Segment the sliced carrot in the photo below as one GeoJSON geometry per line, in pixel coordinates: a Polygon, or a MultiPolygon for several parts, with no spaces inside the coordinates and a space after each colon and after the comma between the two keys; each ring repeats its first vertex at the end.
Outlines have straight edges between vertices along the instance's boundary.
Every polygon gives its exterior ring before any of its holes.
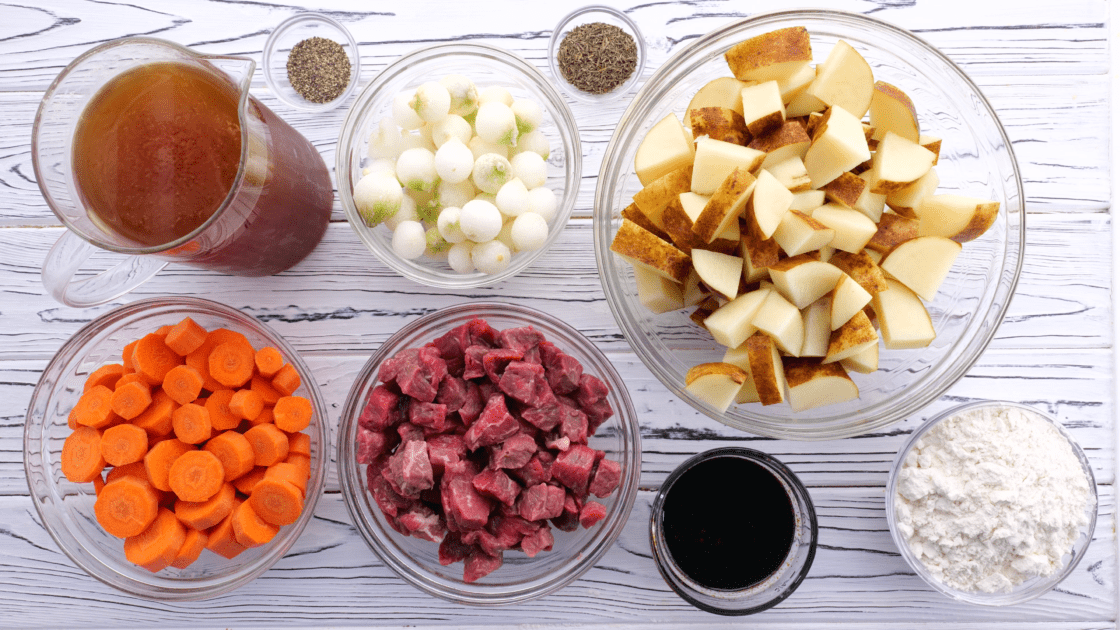
{"type": "Polygon", "coordinates": [[[182,405],[172,413],[172,425],[175,436],[180,440],[189,444],[199,444],[211,438],[212,428],[208,410],[201,405],[191,403],[182,405]]]}
{"type": "Polygon", "coordinates": [[[216,456],[223,466],[225,481],[232,481],[249,472],[255,466],[255,452],[248,438],[243,434],[230,430],[213,437],[204,445],[204,450],[209,452],[216,456]]]}
{"type": "Polygon", "coordinates": [[[208,537],[204,530],[192,529],[187,529],[185,538],[182,546],[171,563],[171,566],[179,569],[184,569],[198,559],[207,542],[208,537]]]}
{"type": "Polygon", "coordinates": [[[207,331],[187,316],[168,331],[165,341],[166,345],[177,354],[184,357],[194,351],[203,344],[207,336],[207,331]]]}
{"type": "Polygon", "coordinates": [[[104,386],[96,386],[81,395],[73,410],[77,424],[95,428],[102,428],[112,423],[116,414],[113,412],[111,402],[113,391],[104,386]]]}
{"type": "Polygon", "coordinates": [[[112,467],[106,474],[105,479],[106,483],[111,483],[126,476],[135,478],[149,484],[145,467],[142,460],[129,464],[112,467]]]}
{"type": "Polygon", "coordinates": [[[215,390],[206,400],[205,406],[210,415],[211,424],[214,430],[223,431],[236,428],[242,419],[229,409],[229,404],[234,394],[234,390],[224,389],[215,390]]]}
{"type": "Polygon", "coordinates": [[[255,418],[247,422],[251,427],[259,424],[270,424],[274,423],[274,416],[272,408],[268,407],[263,409],[261,413],[255,418]]]}
{"type": "Polygon", "coordinates": [[[165,338],[170,331],[172,330],[173,326],[171,325],[163,325],[156,330],[154,334],[161,336],[165,338]]]}
{"type": "Polygon", "coordinates": [[[181,405],[189,403],[197,399],[203,387],[204,380],[199,372],[192,367],[185,365],[179,365],[168,371],[162,383],[163,390],[177,403],[181,405]]]}
{"type": "Polygon", "coordinates": [[[100,444],[101,454],[107,464],[114,466],[120,466],[140,462],[148,451],[148,438],[146,432],[140,427],[130,424],[121,424],[107,429],[102,433],[100,444]]]}
{"type": "Polygon", "coordinates": [[[126,539],[124,546],[126,559],[154,573],[164,569],[172,563],[182,547],[186,537],[186,531],[183,525],[168,508],[160,508],[156,517],[149,527],[139,534],[126,539]]]}
{"type": "Polygon", "coordinates": [[[95,496],[99,496],[106,483],[104,479],[101,474],[98,474],[93,480],[95,496]]]}
{"type": "Polygon", "coordinates": [[[150,388],[150,385],[146,379],[140,374],[135,372],[131,372],[123,375],[114,385],[114,389],[118,389],[132,383],[140,383],[150,388]]]}
{"type": "Polygon", "coordinates": [[[135,372],[136,370],[132,360],[133,358],[135,348],[139,341],[140,340],[135,340],[124,346],[122,350],[122,363],[125,369],[126,373],[135,372]]]}
{"type": "MultiPolygon", "coordinates": [[[[74,430],[78,429],[81,425],[77,422],[77,415],[78,410],[77,405],[71,409],[68,415],[67,424],[69,429],[74,430]]],[[[271,413],[271,409],[267,410],[271,413]]]]}
{"type": "Polygon", "coordinates": [[[303,499],[302,494],[296,486],[286,481],[275,479],[268,479],[266,473],[266,478],[258,482],[254,487],[249,500],[257,514],[265,521],[274,525],[281,526],[290,524],[298,520],[303,506],[303,499]]]}
{"type": "Polygon", "coordinates": [[[250,381],[250,389],[260,395],[265,406],[273,406],[282,395],[273,388],[267,379],[259,375],[254,375],[250,381]]]}
{"type": "Polygon", "coordinates": [[[255,457],[255,464],[259,466],[270,466],[285,459],[289,450],[287,435],[273,424],[260,424],[252,427],[243,434],[252,446],[255,457]]]}
{"type": "Polygon", "coordinates": [[[304,478],[309,478],[310,472],[310,458],[309,456],[291,452],[284,462],[294,465],[302,471],[304,478]]]}
{"type": "Polygon", "coordinates": [[[94,508],[97,521],[109,534],[121,538],[125,538],[139,534],[149,527],[156,518],[159,509],[157,492],[148,483],[131,476],[124,476],[107,484],[95,502],[94,508]]]}
{"type": "Polygon", "coordinates": [[[223,385],[211,377],[209,371],[209,356],[213,348],[222,343],[232,341],[244,344],[252,348],[247,339],[239,333],[224,328],[220,328],[209,332],[203,344],[186,356],[186,364],[196,368],[204,378],[204,389],[211,391],[223,389],[223,385]]]}
{"type": "Polygon", "coordinates": [[[168,483],[173,491],[180,500],[195,502],[206,501],[221,489],[225,477],[221,462],[213,453],[201,450],[191,450],[184,453],[173,462],[169,470],[168,483]]]}
{"type": "Polygon", "coordinates": [[[166,436],[172,433],[173,427],[173,412],[178,408],[178,404],[167,395],[163,390],[159,388],[152,396],[152,402],[145,411],[132,420],[132,424],[141,427],[151,436],[166,436]]]}
{"type": "Polygon", "coordinates": [[[208,530],[208,540],[206,548],[228,559],[232,559],[247,548],[237,542],[232,523],[233,517],[233,511],[243,502],[235,499],[230,513],[222,521],[208,530]]]}
{"type": "Polygon", "coordinates": [[[83,426],[72,432],[65,440],[61,454],[60,463],[61,471],[68,480],[75,483],[88,483],[101,474],[105,466],[105,461],[100,451],[101,434],[97,429],[87,426],[83,426]]]}
{"type": "Polygon", "coordinates": [[[271,380],[271,385],[284,396],[291,396],[301,385],[301,379],[298,373],[291,364],[285,364],[271,380]]]}
{"type": "Polygon", "coordinates": [[[151,404],[151,388],[145,384],[134,382],[118,388],[113,392],[111,399],[111,406],[114,412],[127,420],[131,420],[141,414],[151,404]]]}
{"type": "Polygon", "coordinates": [[[151,385],[158,385],[162,383],[167,373],[174,367],[184,363],[184,359],[165,345],[164,337],[156,333],[151,333],[141,338],[136,346],[133,359],[137,372],[141,373],[151,385]]]}
{"type": "Polygon", "coordinates": [[[262,377],[271,378],[284,366],[284,359],[280,352],[274,347],[264,347],[256,352],[255,359],[257,370],[262,377]]]}
{"type": "Polygon", "coordinates": [[[110,389],[114,388],[117,382],[125,373],[125,369],[123,365],[114,363],[102,366],[90,374],[83,386],[83,393],[98,385],[103,385],[110,389]]]}
{"type": "Polygon", "coordinates": [[[194,446],[175,439],[169,439],[158,443],[150,448],[144,459],[145,469],[150,483],[157,489],[171,492],[172,488],[169,482],[169,476],[170,470],[175,461],[186,452],[195,450],[194,446]]]}
{"type": "Polygon", "coordinates": [[[235,392],[230,401],[229,406],[232,413],[242,419],[249,420],[255,419],[262,412],[264,407],[264,403],[261,395],[256,392],[249,389],[242,389],[235,392]]]}
{"type": "Polygon", "coordinates": [[[289,445],[289,454],[301,454],[309,457],[311,453],[311,440],[310,435],[303,433],[291,433],[288,435],[289,445]]]}
{"type": "Polygon", "coordinates": [[[272,466],[268,467],[265,475],[265,479],[277,479],[286,481],[299,488],[301,495],[306,495],[307,476],[296,464],[284,462],[280,462],[272,466]]]}
{"type": "Polygon", "coordinates": [[[226,386],[236,388],[243,386],[252,377],[255,366],[254,357],[251,347],[234,341],[230,341],[217,346],[211,351],[208,361],[211,377],[226,386]]]}
{"type": "Polygon", "coordinates": [[[217,524],[231,512],[234,506],[236,494],[235,487],[231,484],[225,482],[216,494],[208,500],[201,502],[190,502],[179,500],[175,502],[174,510],[178,518],[187,526],[197,529],[207,529],[217,524]]]}
{"type": "Polygon", "coordinates": [[[279,527],[266,522],[260,518],[253,509],[251,503],[247,501],[242,503],[234,512],[232,521],[235,537],[238,543],[249,548],[261,546],[272,540],[279,531],[279,527]]]}
{"type": "Polygon", "coordinates": [[[238,492],[248,496],[257,482],[264,478],[268,467],[260,466],[256,466],[250,471],[239,477],[232,482],[238,492]]]}
{"type": "Polygon", "coordinates": [[[275,426],[288,433],[296,433],[304,430],[309,426],[312,415],[312,407],[309,400],[300,396],[286,396],[278,400],[273,410],[275,426]]]}

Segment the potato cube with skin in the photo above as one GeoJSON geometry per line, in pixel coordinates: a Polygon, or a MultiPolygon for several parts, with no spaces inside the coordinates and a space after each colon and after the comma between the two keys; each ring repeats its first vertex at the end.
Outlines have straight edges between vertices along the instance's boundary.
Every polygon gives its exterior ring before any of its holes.
{"type": "Polygon", "coordinates": [[[636,287],[640,302],[653,313],[659,314],[679,309],[684,307],[681,285],[647,268],[636,265],[633,268],[636,287]]]}
{"type": "Polygon", "coordinates": [[[696,143],[696,151],[691,183],[691,191],[703,195],[712,195],[719,186],[736,167],[749,172],[754,171],[765,157],[764,153],[747,147],[709,138],[700,138],[696,143]]]}
{"type": "Polygon", "coordinates": [[[811,138],[802,125],[798,121],[788,120],[783,124],[760,136],[753,138],[747,146],[767,153],[760,167],[768,169],[779,163],[795,157],[803,158],[811,143],[811,138]]]}
{"type": "Polygon", "coordinates": [[[942,142],[941,138],[934,136],[925,134],[921,134],[918,140],[918,144],[930,151],[935,155],[933,164],[937,165],[942,142]]]}
{"type": "Polygon", "coordinates": [[[878,369],[879,359],[879,344],[873,344],[864,350],[840,361],[840,363],[846,370],[863,374],[869,374],[874,372],[878,369]]]}
{"type": "Polygon", "coordinates": [[[834,363],[864,351],[869,347],[878,343],[879,338],[878,333],[865,313],[861,310],[838,329],[832,332],[824,363],[834,363]]]}
{"type": "Polygon", "coordinates": [[[835,204],[827,204],[813,212],[813,219],[834,230],[835,234],[833,238],[828,244],[839,250],[854,253],[861,252],[877,231],[877,225],[861,212],[835,204]]]}
{"type": "Polygon", "coordinates": [[[795,95],[786,106],[786,110],[787,118],[796,118],[824,111],[828,108],[828,105],[815,96],[808,93],[807,87],[795,95]]]}
{"type": "Polygon", "coordinates": [[[706,363],[693,366],[686,375],[686,389],[699,399],[721,412],[726,410],[734,399],[741,386],[749,377],[741,368],[727,363],[706,363]]]}
{"type": "Polygon", "coordinates": [[[765,238],[771,238],[789,209],[793,196],[776,178],[764,169],[759,172],[754,189],[747,206],[747,219],[755,221],[762,234],[765,238]]]}
{"type": "Polygon", "coordinates": [[[898,214],[911,218],[918,218],[918,208],[925,198],[933,194],[940,182],[936,170],[932,167],[925,175],[898,190],[885,195],[885,204],[898,214]]]}
{"type": "Polygon", "coordinates": [[[782,352],[794,356],[798,356],[803,345],[804,337],[803,321],[799,309],[788,301],[778,291],[771,291],[761,305],[751,321],[753,325],[773,338],[782,352]]]}
{"type": "Polygon", "coordinates": [[[717,77],[700,88],[690,101],[686,111],[708,107],[718,107],[730,109],[741,116],[743,114],[741,94],[742,89],[749,84],[731,77],[717,77]]]}
{"type": "Polygon", "coordinates": [[[692,269],[692,262],[689,256],[650,232],[627,220],[623,221],[611,244],[611,250],[635,266],[643,266],[668,279],[678,282],[684,282],[692,269]]]}
{"type": "Polygon", "coordinates": [[[877,224],[879,222],[885,208],[887,195],[872,193],[870,190],[870,181],[871,175],[869,171],[858,174],[858,177],[866,183],[859,197],[856,202],[852,207],[861,212],[877,224]]]}
{"type": "Polygon", "coordinates": [[[719,235],[733,225],[738,236],[738,221],[756,184],[756,178],[742,168],[735,168],[720,185],[704,206],[693,226],[693,231],[705,242],[710,243],[719,235]]]}
{"type": "Polygon", "coordinates": [[[741,42],[731,47],[725,54],[725,59],[734,76],[741,81],[759,81],[780,80],[790,76],[798,71],[804,63],[812,61],[812,52],[809,34],[804,26],[796,26],[770,31],[741,42]]]}
{"type": "Polygon", "coordinates": [[[686,279],[682,284],[682,301],[685,306],[694,306],[703,302],[711,297],[711,292],[700,280],[699,276],[693,268],[686,279]]]}
{"type": "Polygon", "coordinates": [[[816,76],[816,70],[810,62],[803,62],[799,66],[786,77],[778,80],[778,84],[783,103],[789,103],[798,95],[806,89],[816,76]]]}
{"type": "Polygon", "coordinates": [[[768,277],[767,268],[775,264],[780,260],[781,248],[775,240],[765,238],[753,220],[744,221],[741,229],[740,254],[744,259],[744,274],[747,282],[755,282],[768,277]]]}
{"type": "Polygon", "coordinates": [[[735,397],[735,403],[739,404],[760,402],[759,395],[752,376],[751,375],[749,353],[745,342],[739,346],[734,348],[727,348],[723,357],[722,361],[736,366],[742,369],[749,376],[741,386],[739,391],[735,397]]]}
{"type": "Polygon", "coordinates": [[[741,113],[727,107],[704,107],[688,110],[688,121],[694,138],[705,136],[734,144],[745,145],[750,141],[752,137],[741,113]]]}
{"type": "Polygon", "coordinates": [[[783,218],[772,238],[788,256],[792,257],[818,250],[832,241],[835,236],[834,230],[805,214],[791,209],[783,218]]]}
{"type": "Polygon", "coordinates": [[[948,238],[937,236],[920,236],[897,246],[882,259],[880,266],[886,272],[927,301],[933,301],[941,285],[961,250],[961,244],[948,238]]]}
{"type": "Polygon", "coordinates": [[[644,187],[633,196],[634,203],[651,222],[663,230],[662,214],[666,206],[681,193],[690,190],[693,165],[689,164],[678,169],[672,171],[658,178],[644,187]]]}
{"type": "Polygon", "coordinates": [[[839,280],[830,295],[830,330],[836,330],[849,321],[856,312],[860,312],[872,299],[872,295],[846,274],[842,274],[839,280]]]}
{"type": "Polygon", "coordinates": [[[763,134],[784,124],[786,120],[785,110],[777,81],[772,80],[743,88],[741,95],[743,102],[743,117],[747,129],[752,136],[756,137],[763,134]]]}
{"type": "Polygon", "coordinates": [[[643,186],[651,183],[663,175],[692,163],[695,153],[694,146],[691,138],[675,115],[671,113],[650,129],[640,144],[635,155],[635,171],[643,186]]]}
{"type": "Polygon", "coordinates": [[[819,359],[783,358],[787,387],[789,404],[795,413],[818,407],[845,402],[858,398],[859,390],[840,363],[822,363],[819,359]]]}
{"type": "Polygon", "coordinates": [[[811,190],[811,181],[801,158],[796,156],[766,167],[764,160],[764,168],[789,190],[794,193],[803,192],[811,190]]]}
{"type": "Polygon", "coordinates": [[[805,334],[800,356],[805,357],[824,357],[827,353],[830,337],[832,331],[830,318],[831,298],[826,295],[801,310],[805,334]]]}
{"type": "Polygon", "coordinates": [[[842,273],[838,268],[828,263],[816,260],[808,255],[802,255],[785,259],[770,267],[770,276],[776,289],[799,309],[804,308],[827,294],[834,288],[842,273]]]}
{"type": "Polygon", "coordinates": [[[841,175],[871,158],[862,125],[858,119],[839,105],[829,108],[823,121],[819,124],[814,138],[804,158],[804,162],[814,187],[820,189],[841,175]]]}
{"type": "Polygon", "coordinates": [[[877,141],[882,139],[888,131],[895,133],[916,143],[920,140],[919,124],[916,109],[912,101],[902,90],[891,84],[881,81],[876,81],[874,87],[870,107],[870,121],[875,130],[872,138],[877,141]]]}
{"type": "Polygon", "coordinates": [[[694,221],[684,209],[678,196],[670,202],[662,213],[662,221],[672,243],[682,251],[689,252],[693,249],[702,248],[706,249],[706,243],[692,231],[694,221]]]}
{"type": "Polygon", "coordinates": [[[708,201],[712,197],[708,195],[700,195],[689,191],[681,193],[678,197],[683,210],[694,222],[698,219],[708,201]]]}
{"type": "Polygon", "coordinates": [[[817,69],[816,76],[806,89],[805,94],[812,96],[829,105],[842,107],[858,119],[863,117],[870,107],[874,90],[874,78],[871,68],[859,52],[843,40],[838,40],[826,59],[817,69]]]}
{"type": "Polygon", "coordinates": [[[886,285],[883,273],[876,260],[872,259],[867,249],[855,254],[847,252],[838,252],[830,258],[828,262],[847,274],[869,293],[873,294],[886,289],[886,285]]]}
{"type": "Polygon", "coordinates": [[[631,221],[646,230],[651,232],[663,240],[670,240],[668,234],[664,232],[662,228],[653,223],[635,204],[632,203],[620,212],[620,217],[631,221]]]}
{"type": "Polygon", "coordinates": [[[921,203],[918,209],[919,221],[918,236],[944,236],[960,243],[970,241],[982,235],[994,224],[999,212],[999,202],[950,194],[927,196],[921,203]]]}
{"type": "Polygon", "coordinates": [[[830,201],[848,208],[854,208],[863,193],[868,187],[867,182],[859,176],[846,171],[823,188],[826,198],[830,201]]]}
{"type": "Polygon", "coordinates": [[[935,155],[920,145],[891,132],[887,132],[877,147],[871,163],[871,193],[888,194],[902,188],[926,174],[933,165],[935,155]]]}
{"type": "Polygon", "coordinates": [[[876,232],[866,246],[866,250],[871,250],[882,254],[886,253],[902,243],[918,237],[918,221],[895,214],[884,213],[879,220],[876,232]]]}
{"type": "Polygon", "coordinates": [[[781,357],[776,342],[766,334],[760,331],[750,337],[744,342],[750,366],[750,374],[754,382],[760,403],[764,405],[770,405],[780,403],[785,400],[786,381],[781,357]]]}
{"type": "Polygon", "coordinates": [[[825,204],[826,200],[825,193],[819,190],[809,190],[795,193],[790,205],[790,210],[796,210],[809,215],[817,208],[825,204]]]}
{"type": "Polygon", "coordinates": [[[691,253],[693,265],[701,279],[706,285],[729,299],[733,299],[737,296],[742,276],[743,262],[742,258],[711,251],[699,249],[694,249],[691,253]]]}
{"type": "Polygon", "coordinates": [[[752,322],[772,289],[759,289],[741,295],[720,307],[704,320],[704,325],[712,335],[716,342],[726,347],[734,348],[740,345],[758,329],[752,322]]]}
{"type": "Polygon", "coordinates": [[[935,331],[930,316],[918,296],[901,283],[893,279],[886,279],[887,289],[875,294],[872,305],[881,330],[885,347],[889,349],[909,349],[926,347],[935,337],[935,331]]]}

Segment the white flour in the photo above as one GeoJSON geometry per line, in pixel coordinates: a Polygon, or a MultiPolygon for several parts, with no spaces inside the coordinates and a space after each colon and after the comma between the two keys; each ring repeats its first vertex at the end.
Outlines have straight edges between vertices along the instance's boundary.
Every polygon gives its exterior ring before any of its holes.
{"type": "Polygon", "coordinates": [[[938,580],[961,591],[1006,592],[1032,577],[1049,575],[1063,566],[1062,556],[1070,552],[1080,530],[1088,524],[1089,487],[1086,475],[1066,439],[1049,422],[1016,408],[986,407],[948,418],[922,436],[907,456],[898,478],[895,505],[898,528],[914,553],[938,580]]]}

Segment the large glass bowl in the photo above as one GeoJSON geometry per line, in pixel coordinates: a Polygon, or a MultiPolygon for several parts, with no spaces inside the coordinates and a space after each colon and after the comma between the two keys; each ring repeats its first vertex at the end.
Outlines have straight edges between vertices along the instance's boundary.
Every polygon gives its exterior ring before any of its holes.
{"type": "Polygon", "coordinates": [[[580,332],[552,316],[523,306],[493,302],[476,302],[449,307],[415,320],[388,339],[363,367],[350,391],[342,413],[338,439],[339,476],[346,505],[360,535],[387,566],[408,582],[427,593],[450,601],[478,605],[499,605],[523,602],[552,593],[575,580],[592,567],[618,538],[633,507],[640,475],[641,451],[637,415],[624,382],[609,360],[580,332]],[[553,528],[555,547],[530,558],[518,551],[505,552],[501,568],[471,584],[463,582],[463,563],[440,566],[436,543],[404,536],[392,529],[366,489],[365,465],[357,464],[355,444],[359,419],[370,390],[376,385],[378,366],[401,350],[421,346],[460,325],[479,317],[486,319],[495,330],[531,325],[566,353],[581,361],[585,372],[600,377],[611,389],[608,399],[616,412],[589,439],[589,446],[621,464],[622,474],[617,490],[605,499],[596,499],[607,507],[607,517],[590,528],[566,533],[553,528]]]}
{"type": "Polygon", "coordinates": [[[624,114],[611,140],[599,175],[595,198],[594,233],[596,258],[608,304],[635,353],[667,388],[700,411],[725,424],[758,435],[801,440],[826,440],[865,433],[900,421],[936,399],[968,371],[992,339],[1013,295],[1021,268],[1025,238],[1024,205],[1021,180],[1010,143],[992,107],[974,83],[945,55],[909,32],[873,18],[836,11],[796,10],[762,15],[731,24],[701,37],[667,61],[644,86],[624,114]],[[737,42],[772,30],[801,25],[811,34],[814,58],[819,64],[839,38],[849,43],[867,59],[877,79],[894,84],[908,94],[916,106],[922,132],[943,138],[937,172],[941,181],[937,193],[954,193],[1000,201],[1000,213],[993,227],[982,237],[966,244],[934,301],[927,304],[938,337],[927,348],[912,350],[881,350],[880,370],[870,375],[852,374],[861,394],[858,400],[795,413],[786,405],[740,405],[720,413],[685,391],[685,375],[691,365],[721,359],[723,351],[704,329],[688,320],[689,309],[655,316],[638,299],[630,265],[610,252],[609,246],[621,222],[620,214],[641,187],[633,168],[634,154],[648,129],[672,111],[681,117],[693,93],[713,78],[732,75],[722,55],[737,42]]]}
{"type": "Polygon", "coordinates": [[[209,300],[187,297],[163,297],[137,301],[105,313],[75,333],[61,348],[43,372],[30,401],[24,433],[24,464],[32,500],[48,533],[71,560],[96,579],[125,592],[148,599],[164,601],[196,600],[225,594],[253,580],[284,556],[311,520],[326,477],[329,457],[330,432],[326,407],[311,371],[287,342],[267,326],[233,308],[209,300]],[[254,347],[275,346],[300,375],[303,383],[296,393],[311,400],[314,412],[308,432],[311,438],[310,473],[303,510],[297,522],[284,526],[269,544],[246,550],[231,560],[206,551],[186,569],[167,568],[155,574],[124,559],[123,540],[106,533],[94,518],[95,493],[93,483],[78,484],[68,481],[59,469],[62,446],[71,431],[67,424],[68,413],[81,395],[84,382],[91,372],[107,363],[119,363],[123,346],[165,325],[173,325],[188,316],[207,330],[223,327],[245,334],[254,347]]]}
{"type": "Polygon", "coordinates": [[[520,57],[496,47],[479,44],[441,44],[420,49],[403,56],[390,65],[362,90],[344,121],[339,137],[335,171],[342,205],[350,224],[362,241],[378,259],[405,277],[422,284],[435,287],[462,288],[485,286],[513,277],[534,262],[556,241],[569,219],[575,204],[581,177],[582,159],[578,130],[574,117],[550,79],[520,57]],[[357,212],[352,191],[370,161],[367,156],[369,136],[383,117],[391,116],[393,99],[401,92],[429,81],[438,81],[449,74],[460,74],[472,80],[480,90],[492,86],[504,87],[516,98],[530,99],[542,107],[543,119],[539,129],[550,143],[545,186],[555,193],[557,201],[555,216],[548,223],[548,238],[538,250],[514,253],[509,266],[502,272],[488,275],[477,271],[469,274],[455,273],[446,262],[424,256],[410,261],[398,256],[391,247],[392,232],[386,226],[368,227],[357,212]]]}

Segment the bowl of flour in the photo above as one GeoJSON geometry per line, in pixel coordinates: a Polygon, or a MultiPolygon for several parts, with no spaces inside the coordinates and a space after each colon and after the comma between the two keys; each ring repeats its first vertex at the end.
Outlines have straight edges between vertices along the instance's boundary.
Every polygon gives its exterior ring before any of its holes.
{"type": "Polygon", "coordinates": [[[908,565],[933,588],[957,600],[992,606],[1018,604],[1047,593],[1070,574],[1084,555],[1094,532],[1098,502],[1094,477],[1084,453],[1058,422],[1033,408],[1009,402],[979,402],[957,406],[930,420],[913,434],[894,462],[888,482],[886,509],[890,532],[908,565]]]}

